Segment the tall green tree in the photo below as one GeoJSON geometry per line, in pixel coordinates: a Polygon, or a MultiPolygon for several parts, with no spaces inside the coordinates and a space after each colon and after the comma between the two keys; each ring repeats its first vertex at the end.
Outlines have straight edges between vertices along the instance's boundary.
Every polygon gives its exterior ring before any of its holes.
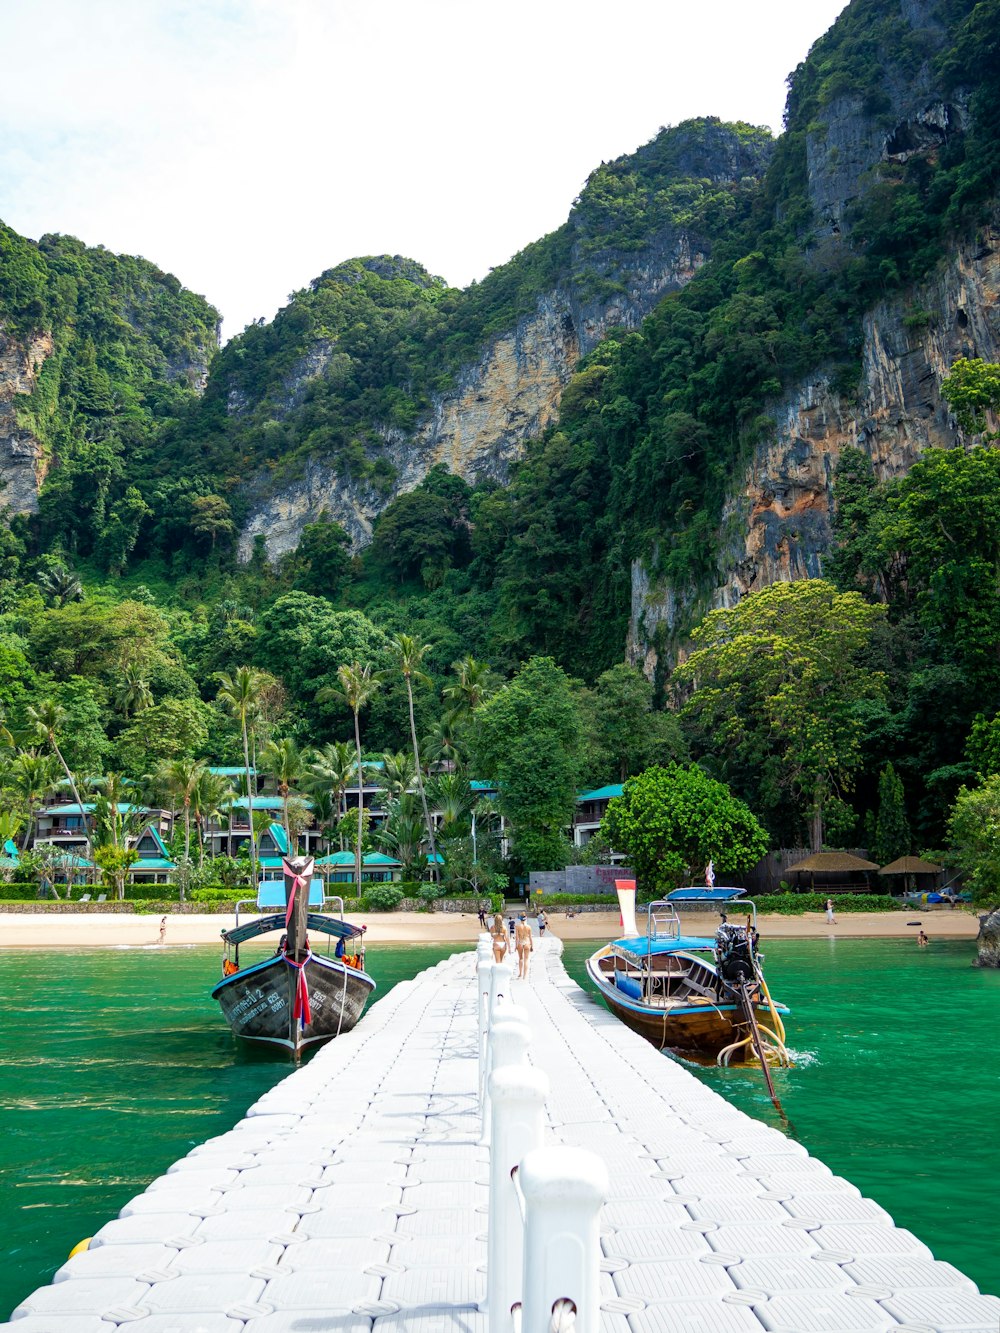
{"type": "Polygon", "coordinates": [[[783,805],[789,805],[808,826],[813,850],[822,848],[825,804],[842,792],[850,791],[860,763],[863,729],[861,702],[884,696],[884,677],[866,664],[865,655],[875,629],[884,619],[884,608],[867,603],[858,593],[840,593],[823,579],[777,584],[742,599],[735,607],[712,611],[692,636],[694,651],[672,677],[683,703],[682,716],[693,733],[695,754],[709,756],[737,790],[779,819],[783,805]]]}
{"type": "Polygon", "coordinates": [[[666,763],[686,756],[686,744],[677,719],[673,713],[654,711],[652,685],[638,669],[620,662],[599,676],[594,688],[586,697],[586,713],[589,736],[588,753],[591,769],[590,777],[596,782],[616,778],[620,781],[654,763],[666,763]]]}
{"type": "Polygon", "coordinates": [[[64,773],[75,801],[80,808],[84,831],[87,833],[87,847],[90,843],[86,816],[75,779],[63,755],[57,737],[67,721],[66,710],[49,698],[42,701],[35,706],[29,705],[26,711],[30,726],[39,741],[47,744],[64,773]]]}
{"type": "Polygon", "coordinates": [[[357,837],[355,852],[355,863],[357,892],[361,893],[364,825],[364,770],[360,734],[360,713],[372,700],[381,684],[381,680],[370,663],[353,662],[349,665],[343,665],[337,670],[341,697],[353,714],[355,735],[356,771],[359,791],[358,802],[357,837]]]}
{"type": "Polygon", "coordinates": [[[248,807],[248,821],[250,828],[251,871],[255,885],[257,880],[257,864],[256,835],[253,824],[254,795],[256,790],[254,769],[250,760],[250,734],[256,710],[260,703],[263,687],[263,675],[252,667],[240,666],[232,676],[220,673],[220,687],[216,699],[240,724],[243,748],[248,807]]]}
{"type": "Polygon", "coordinates": [[[399,634],[390,641],[390,648],[405,682],[409,709],[410,732],[413,752],[415,775],[426,827],[430,850],[431,882],[439,881],[439,870],[436,851],[434,825],[429,813],[423,779],[420,751],[417,735],[413,699],[413,683],[415,679],[428,684],[430,679],[421,668],[421,663],[431,648],[431,644],[422,644],[410,634],[399,634]]]}
{"type": "Polygon", "coordinates": [[[472,746],[477,772],[498,782],[500,807],[513,826],[514,851],[526,869],[545,870],[565,866],[569,850],[566,830],[571,826],[583,761],[584,731],[570,679],[551,658],[531,658],[508,684],[479,706],[475,715],[472,746]]]}
{"type": "Polygon", "coordinates": [[[888,762],[880,773],[879,782],[879,800],[875,826],[875,841],[869,852],[879,864],[885,865],[911,852],[911,833],[906,810],[903,784],[892,764],[888,762]]]}
{"type": "Polygon", "coordinates": [[[668,767],[655,766],[625,782],[622,796],[611,800],[601,824],[601,833],[612,847],[624,853],[645,892],[666,893],[699,875],[711,860],[720,876],[745,874],[766,854],[769,836],[746,804],[733,796],[728,787],[710,777],[696,765],[684,767],[673,764],[668,767]]]}
{"type": "Polygon", "coordinates": [[[262,771],[271,775],[274,779],[282,800],[283,824],[289,847],[294,851],[289,822],[289,798],[291,790],[300,784],[307,771],[309,755],[302,752],[292,737],[270,742],[262,750],[259,763],[262,771]]]}

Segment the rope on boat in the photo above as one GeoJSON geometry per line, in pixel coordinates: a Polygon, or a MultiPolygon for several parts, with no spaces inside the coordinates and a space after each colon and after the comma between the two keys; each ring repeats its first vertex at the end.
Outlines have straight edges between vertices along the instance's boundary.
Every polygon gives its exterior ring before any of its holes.
{"type": "Polygon", "coordinates": [[[549,1333],[571,1333],[575,1326],[577,1314],[577,1308],[574,1302],[567,1298],[561,1298],[554,1303],[549,1328],[549,1333]]]}

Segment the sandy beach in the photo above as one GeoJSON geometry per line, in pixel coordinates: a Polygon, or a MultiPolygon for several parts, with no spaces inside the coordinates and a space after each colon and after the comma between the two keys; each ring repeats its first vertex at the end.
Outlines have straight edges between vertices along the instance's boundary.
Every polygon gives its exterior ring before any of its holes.
{"type": "MultiPolygon", "coordinates": [[[[160,918],[156,916],[83,912],[70,914],[0,913],[0,948],[101,948],[154,946],[158,943],[160,918]]],[[[757,923],[763,938],[873,938],[914,937],[920,924],[931,938],[976,938],[979,918],[971,911],[923,908],[906,912],[878,914],[857,913],[840,915],[834,926],[827,925],[823,913],[808,913],[802,916],[762,915],[757,923]]],[[[357,924],[367,925],[367,943],[474,944],[480,929],[476,916],[451,913],[390,913],[348,917],[357,924]]],[[[220,932],[235,925],[233,915],[192,915],[177,913],[168,915],[164,947],[219,943],[220,932]]],[[[549,913],[549,931],[564,940],[609,940],[620,933],[618,912],[582,913],[570,919],[560,913],[549,913]]],[[[685,916],[685,926],[698,935],[714,933],[718,916],[685,916]]]]}

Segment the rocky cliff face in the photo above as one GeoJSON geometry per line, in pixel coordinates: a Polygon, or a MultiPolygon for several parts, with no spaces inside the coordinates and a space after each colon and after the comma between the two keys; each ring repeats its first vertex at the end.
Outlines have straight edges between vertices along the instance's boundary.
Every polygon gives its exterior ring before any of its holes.
{"type": "Polygon", "coordinates": [[[28,395],[34,390],[39,370],[53,349],[52,338],[47,334],[34,337],[26,345],[9,336],[0,324],[0,508],[12,514],[28,514],[38,512],[38,490],[44,478],[48,462],[41,443],[29,432],[18,427],[16,404],[18,395],[28,395]]]}
{"type": "MultiPolygon", "coordinates": [[[[841,450],[849,444],[867,451],[881,480],[905,473],[926,447],[960,444],[961,435],[940,393],[940,383],[959,356],[1000,361],[1000,218],[973,243],[961,248],[933,281],[910,293],[908,299],[876,306],[864,320],[863,371],[859,401],[846,403],[822,376],[804,384],[775,408],[775,434],[758,448],[751,463],[733,489],[724,514],[718,585],[706,602],[712,606],[731,605],[747,594],[777,581],[821,576],[824,554],[829,548],[832,479],[841,450]]],[[[633,568],[629,654],[651,673],[657,662],[657,647],[682,633],[699,606],[693,591],[655,585],[640,561],[633,568]]]]}
{"type": "MultiPolygon", "coordinates": [[[[263,536],[268,557],[274,561],[297,546],[304,526],[325,512],[346,528],[356,549],[370,540],[373,521],[391,497],[415,487],[433,466],[442,463],[472,483],[487,478],[503,482],[528,441],[541,432],[557,415],[560,396],[581,357],[594,348],[613,327],[635,328],[666,293],[684,286],[706,257],[684,232],[671,231],[634,256],[603,256],[604,266],[614,266],[614,290],[608,297],[588,296],[571,284],[540,295],[534,311],[488,342],[477,361],[462,368],[451,391],[437,396],[426,419],[411,436],[398,430],[385,431],[383,456],[395,467],[396,477],[390,493],[344,479],[321,459],[310,460],[300,477],[276,490],[251,487],[249,512],[239,540],[239,559],[249,559],[258,536],[263,536]]],[[[328,371],[335,349],[323,342],[297,365],[286,381],[286,411],[301,402],[310,380],[328,371]]],[[[230,412],[241,413],[246,404],[230,401],[230,412]]]]}

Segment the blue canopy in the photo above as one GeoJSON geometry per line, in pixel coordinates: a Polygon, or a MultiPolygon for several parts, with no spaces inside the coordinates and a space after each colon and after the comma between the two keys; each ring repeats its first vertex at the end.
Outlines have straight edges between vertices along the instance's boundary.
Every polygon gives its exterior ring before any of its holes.
{"type": "Polygon", "coordinates": [[[721,887],[696,886],[676,889],[667,895],[666,901],[670,902],[693,901],[703,900],[709,902],[729,901],[745,894],[746,890],[740,887],[721,887]]]}
{"type": "MultiPolygon", "coordinates": [[[[257,907],[261,909],[285,908],[287,904],[284,879],[261,880],[258,888],[257,907]]],[[[310,883],[308,906],[322,907],[324,900],[324,892],[323,883],[320,878],[313,878],[310,883]]]]}

